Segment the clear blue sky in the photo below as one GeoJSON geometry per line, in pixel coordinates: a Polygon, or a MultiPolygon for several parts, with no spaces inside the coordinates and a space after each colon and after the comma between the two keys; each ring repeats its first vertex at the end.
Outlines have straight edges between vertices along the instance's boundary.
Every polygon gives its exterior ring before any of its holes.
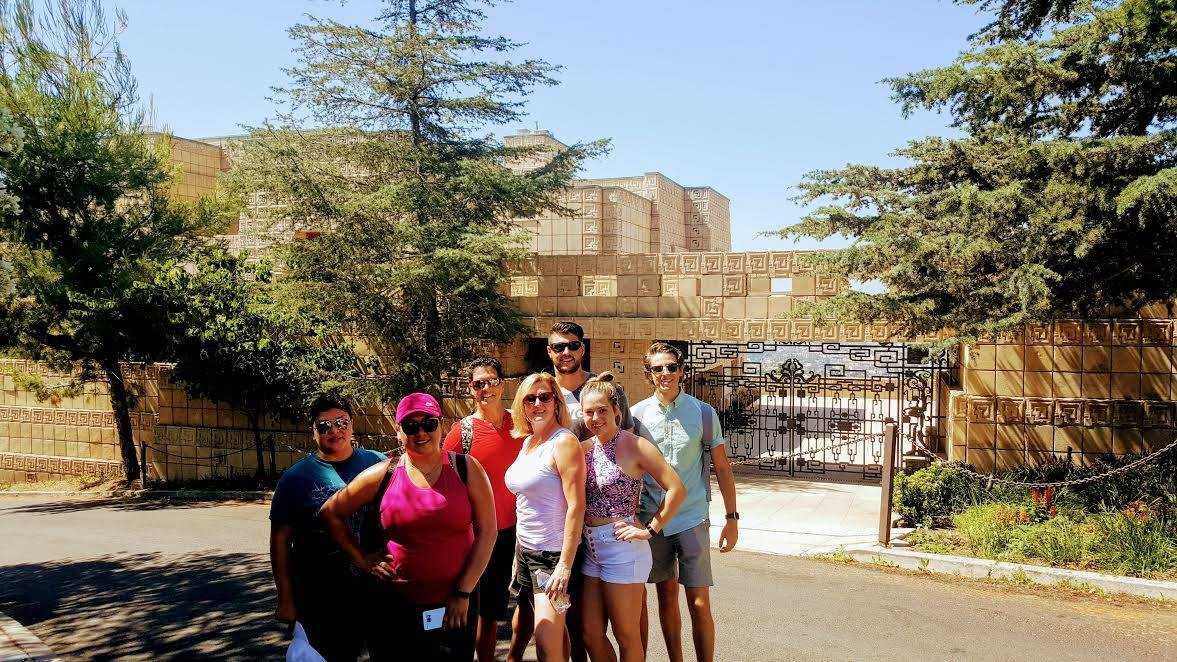
{"type": "MultiPolygon", "coordinates": [[[[888,163],[888,153],[912,138],[949,132],[946,117],[927,113],[904,120],[879,79],[950,62],[985,18],[946,0],[749,0],[725,3],[714,0],[597,0],[590,2],[521,0],[489,10],[488,29],[528,43],[517,56],[541,57],[564,67],[557,87],[537,89],[528,103],[528,128],[538,124],[566,142],[604,137],[613,138],[613,153],[586,165],[584,177],[627,176],[657,170],[686,186],[711,185],[732,200],[733,249],[790,248],[793,244],[756,235],[795,221],[803,211],[789,200],[803,172],[855,162],[888,163]]],[[[281,68],[294,62],[286,29],[308,12],[354,22],[367,21],[379,7],[377,0],[351,0],[345,4],[324,0],[125,0],[114,3],[128,12],[129,26],[122,40],[158,122],[182,137],[233,134],[272,115],[268,88],[282,80],[281,68]]],[[[495,129],[500,135],[515,130],[514,126],[495,129]]]]}

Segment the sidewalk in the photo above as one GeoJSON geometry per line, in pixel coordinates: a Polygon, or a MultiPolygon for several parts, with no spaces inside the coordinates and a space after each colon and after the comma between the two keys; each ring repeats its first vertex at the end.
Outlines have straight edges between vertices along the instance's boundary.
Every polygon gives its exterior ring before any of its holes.
{"type": "Polygon", "coordinates": [[[0,662],[56,662],[60,660],[39,639],[16,621],[0,613],[0,662]]]}
{"type": "MultiPolygon", "coordinates": [[[[736,473],[737,504],[740,515],[738,550],[787,555],[808,555],[869,546],[877,542],[880,487],[876,484],[843,483],[811,480],[759,473],[736,473]]],[[[713,478],[711,509],[711,533],[713,543],[717,541],[724,523],[724,504],[718,487],[713,478]]]]}

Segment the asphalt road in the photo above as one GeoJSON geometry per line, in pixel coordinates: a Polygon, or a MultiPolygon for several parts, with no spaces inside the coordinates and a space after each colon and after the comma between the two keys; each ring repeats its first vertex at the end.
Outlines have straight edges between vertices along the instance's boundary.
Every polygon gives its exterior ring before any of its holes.
{"type": "MultiPolygon", "coordinates": [[[[281,659],[283,638],[271,621],[273,592],[268,569],[266,506],[261,504],[189,503],[181,505],[150,501],[61,500],[0,497],[0,609],[27,626],[66,659],[281,659]]],[[[718,660],[1174,660],[1177,656],[1177,608],[1062,598],[795,558],[735,552],[715,557],[718,660]]],[[[656,629],[649,660],[666,659],[656,629]]]]}

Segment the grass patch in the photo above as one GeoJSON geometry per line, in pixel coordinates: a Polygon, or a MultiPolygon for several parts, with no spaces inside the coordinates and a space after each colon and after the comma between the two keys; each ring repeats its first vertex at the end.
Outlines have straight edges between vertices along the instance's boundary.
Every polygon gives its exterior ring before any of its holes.
{"type": "Polygon", "coordinates": [[[985,503],[967,509],[952,518],[955,529],[919,529],[906,537],[915,549],[926,552],[1050,566],[1153,579],[1177,579],[1177,526],[1158,511],[1139,503],[1122,511],[1088,514],[1078,509],[1059,510],[1053,517],[1022,505],[1010,503],[985,503]]]}

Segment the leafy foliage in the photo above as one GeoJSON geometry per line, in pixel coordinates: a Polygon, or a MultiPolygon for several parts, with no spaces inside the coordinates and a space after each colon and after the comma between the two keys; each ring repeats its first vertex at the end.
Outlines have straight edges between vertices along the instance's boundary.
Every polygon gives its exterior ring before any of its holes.
{"type": "Polygon", "coordinates": [[[297,298],[283,296],[282,285],[274,282],[272,271],[266,263],[252,264],[213,245],[204,251],[195,269],[172,272],[169,290],[183,293],[188,302],[183,319],[176,320],[175,328],[183,330],[176,342],[174,377],[192,396],[230,404],[247,413],[255,439],[258,475],[263,474],[264,466],[260,428],[266,418],[272,416],[299,422],[313,399],[324,392],[346,388],[358,375],[358,363],[349,346],[342,344],[334,326],[314,308],[299,307],[297,298]]]}
{"type": "Polygon", "coordinates": [[[475,129],[520,118],[522,99],[534,85],[551,84],[552,65],[534,59],[515,64],[491,59],[517,46],[508,39],[481,35],[482,3],[472,0],[388,1],[377,29],[316,19],[290,28],[301,61],[288,72],[292,85],[276,92],[285,109],[277,122],[253,130],[239,148],[228,183],[242,196],[262,196],[273,227],[310,231],[316,238],[283,246],[281,258],[303,295],[364,341],[377,356],[383,396],[439,385],[444,373],[468,359],[474,340],[507,341],[523,330],[518,313],[505,295],[505,261],[521,253],[511,218],[552,210],[566,214],[558,199],[582,159],[602,149],[602,144],[577,145],[553,155],[546,164],[526,172],[509,166],[537,153],[535,149],[507,148],[491,138],[474,135],[475,129]]]}
{"type": "Polygon", "coordinates": [[[813,315],[897,323],[905,335],[949,331],[966,338],[995,333],[1037,321],[1135,312],[1147,304],[1170,301],[1177,293],[1177,274],[1172,246],[1177,245],[1177,4],[1172,0],[1125,0],[1118,2],[1015,0],[963,0],[998,10],[998,19],[975,37],[971,48],[950,65],[887,80],[905,114],[924,108],[948,113],[966,136],[954,139],[935,137],[914,140],[895,153],[909,163],[895,168],[859,165],[808,174],[800,185],[802,202],[821,204],[795,225],[780,230],[782,237],[852,237],[850,248],[817,257],[818,267],[851,280],[881,279],[888,291],[875,295],[850,291],[803,310],[813,315]],[[1044,37],[1038,34],[1047,25],[1058,29],[1044,37]]]}
{"type": "Polygon", "coordinates": [[[976,480],[961,470],[957,464],[936,463],[910,474],[900,473],[896,475],[894,489],[893,508],[910,522],[926,527],[944,523],[953,515],[983,500],[983,491],[976,480]]]}
{"type": "MultiPolygon", "coordinates": [[[[99,3],[68,0],[36,15],[31,1],[0,5],[0,111],[7,128],[0,143],[0,180],[6,194],[0,213],[0,341],[9,354],[35,360],[72,377],[70,383],[55,386],[67,390],[89,382],[108,382],[128,479],[138,476],[129,418],[133,396],[124,378],[121,362],[150,361],[167,354],[169,334],[163,330],[175,312],[166,305],[176,300],[160,292],[158,277],[184,262],[198,234],[211,219],[168,199],[170,175],[166,154],[147,133],[128,65],[116,41],[123,17],[108,21],[99,3]]],[[[44,386],[41,395],[51,397],[56,387],[44,386]]]]}

